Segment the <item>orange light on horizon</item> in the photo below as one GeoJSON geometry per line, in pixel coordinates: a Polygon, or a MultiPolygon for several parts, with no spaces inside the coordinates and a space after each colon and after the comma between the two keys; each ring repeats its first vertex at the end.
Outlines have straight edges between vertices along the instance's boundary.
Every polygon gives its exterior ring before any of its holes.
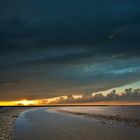
{"type": "MultiPolygon", "coordinates": [[[[47,105],[51,102],[53,102],[54,104],[51,105],[56,105],[55,102],[54,103],[55,99],[53,101],[51,100],[52,101],[48,102],[47,101],[42,103],[43,99],[39,100],[27,100],[23,99],[25,100],[15,101],[0,101],[0,106],[36,106],[47,105]]],[[[68,103],[64,104],[58,104],[61,105],[86,105],[84,106],[89,105],[140,105],[140,101],[102,101],[98,102],[94,102],[80,103],[72,103],[66,104],[68,103]]]]}
{"type": "MultiPolygon", "coordinates": [[[[49,98],[39,99],[32,100],[24,99],[12,101],[0,101],[0,106],[33,106],[36,105],[34,106],[45,105],[52,104],[53,102],[53,104],[57,103],[57,102],[60,98],[61,97],[64,99],[67,99],[67,96],[60,96],[58,97],[49,98]]],[[[81,95],[73,95],[73,96],[75,99],[81,97],[81,95]]]]}
{"type": "Polygon", "coordinates": [[[40,100],[30,100],[22,99],[24,100],[14,101],[0,101],[0,106],[28,106],[35,105],[39,105],[40,100]]]}
{"type": "Polygon", "coordinates": [[[33,105],[37,105],[38,101],[30,100],[20,100],[22,101],[18,101],[17,104],[18,105],[22,105],[26,106],[33,105]]]}
{"type": "Polygon", "coordinates": [[[33,105],[37,106],[42,105],[46,105],[53,102],[53,103],[58,102],[56,101],[60,98],[57,97],[56,98],[44,99],[29,100],[25,99],[13,101],[0,101],[0,106],[35,106],[33,105]]]}

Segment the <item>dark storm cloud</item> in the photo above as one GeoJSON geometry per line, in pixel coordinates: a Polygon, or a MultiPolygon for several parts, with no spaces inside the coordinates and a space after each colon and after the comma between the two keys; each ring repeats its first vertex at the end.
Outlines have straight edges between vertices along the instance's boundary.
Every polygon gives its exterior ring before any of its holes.
{"type": "Polygon", "coordinates": [[[12,0],[14,1],[6,0],[0,2],[0,76],[1,98],[6,99],[10,99],[12,96],[8,96],[11,94],[13,95],[13,99],[17,97],[20,98],[25,93],[27,93],[27,97],[32,98],[39,98],[63,95],[73,92],[92,90],[97,91],[123,85],[140,80],[139,74],[140,66],[140,48],[139,50],[140,43],[139,39],[140,33],[140,11],[139,6],[140,2],[137,0],[117,0],[98,1],[96,0],[67,0],[62,0],[58,2],[57,0],[40,0],[42,1],[34,0],[23,0],[25,1],[12,0]],[[21,81],[12,87],[3,83],[9,82],[10,81],[21,81]],[[10,92],[11,89],[14,90],[10,92]]]}

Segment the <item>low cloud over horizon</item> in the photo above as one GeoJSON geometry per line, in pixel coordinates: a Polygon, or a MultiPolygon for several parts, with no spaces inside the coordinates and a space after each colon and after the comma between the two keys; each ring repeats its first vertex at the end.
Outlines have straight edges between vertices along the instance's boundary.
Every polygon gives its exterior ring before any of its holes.
{"type": "Polygon", "coordinates": [[[140,42],[139,38],[140,34],[140,0],[117,0],[109,0],[105,1],[95,0],[59,0],[61,1],[53,0],[26,0],[22,1],[14,0],[6,0],[0,2],[0,100],[34,99],[48,98],[66,95],[82,94],[86,94],[110,89],[123,86],[129,84],[140,81],[140,42]]]}

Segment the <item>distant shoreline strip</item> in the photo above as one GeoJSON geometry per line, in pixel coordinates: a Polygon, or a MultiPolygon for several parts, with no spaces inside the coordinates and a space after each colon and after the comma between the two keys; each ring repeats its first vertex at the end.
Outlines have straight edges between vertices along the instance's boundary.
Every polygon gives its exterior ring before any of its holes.
{"type": "Polygon", "coordinates": [[[80,112],[66,111],[68,110],[57,109],[58,112],[63,113],[71,114],[73,115],[84,116],[97,119],[99,122],[105,124],[107,122],[117,124],[127,125],[127,126],[136,128],[140,128],[140,120],[136,118],[123,117],[119,115],[108,115],[92,114],[80,112]]]}

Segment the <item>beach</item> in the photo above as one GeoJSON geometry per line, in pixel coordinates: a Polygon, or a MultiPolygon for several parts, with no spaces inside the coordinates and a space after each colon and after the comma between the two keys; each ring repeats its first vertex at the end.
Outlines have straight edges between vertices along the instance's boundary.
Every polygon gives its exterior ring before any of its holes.
{"type": "Polygon", "coordinates": [[[71,140],[113,140],[140,140],[140,107],[138,106],[80,106],[77,107],[20,107],[8,107],[0,108],[0,140],[48,140],[46,139],[53,140],[59,140],[57,139],[66,140],[64,139],[71,140]]]}
{"type": "Polygon", "coordinates": [[[0,108],[0,140],[9,140],[13,139],[14,125],[16,119],[19,115],[20,113],[30,108],[18,107],[2,107],[4,108],[0,108]]]}
{"type": "MultiPolygon", "coordinates": [[[[17,140],[48,140],[46,139],[53,140],[59,140],[57,139],[66,140],[100,140],[139,140],[140,138],[140,130],[139,126],[131,125],[127,125],[126,121],[122,121],[119,123],[114,123],[114,122],[116,118],[112,117],[118,112],[123,113],[122,118],[126,117],[125,116],[125,112],[134,114],[135,115],[129,117],[131,118],[136,117],[136,119],[139,119],[139,114],[140,108],[138,107],[109,107],[109,109],[107,105],[107,107],[73,107],[48,107],[35,109],[23,112],[16,120],[14,127],[14,139],[17,140]],[[82,113],[86,113],[91,112],[92,115],[95,110],[96,114],[97,115],[99,115],[99,112],[104,109],[105,110],[103,113],[110,110],[111,111],[104,115],[102,114],[99,116],[95,116],[90,117],[82,113]],[[105,119],[104,118],[104,117],[109,115],[111,112],[112,116],[111,120],[105,119]],[[76,113],[72,113],[72,112],[76,112],[78,109],[81,114],[76,113]],[[99,111],[96,110],[98,109],[99,111]]],[[[133,122],[130,118],[129,122],[133,122]]]]}

